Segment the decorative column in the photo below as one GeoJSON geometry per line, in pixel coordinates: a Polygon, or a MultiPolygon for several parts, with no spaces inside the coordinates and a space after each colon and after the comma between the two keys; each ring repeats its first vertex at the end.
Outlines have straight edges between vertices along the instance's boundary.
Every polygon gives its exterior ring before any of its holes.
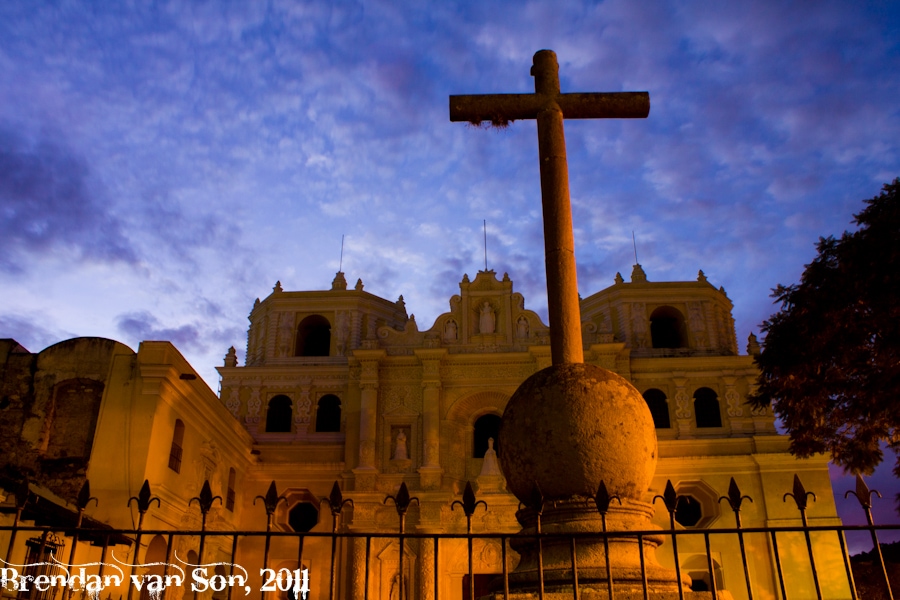
{"type": "Polygon", "coordinates": [[[725,386],[725,391],[724,396],[725,404],[722,408],[727,416],[730,423],[730,428],[733,433],[740,433],[746,431],[752,431],[753,427],[751,419],[746,416],[747,409],[743,406],[743,399],[736,387],[738,378],[734,376],[724,376],[722,379],[725,386]]]}
{"type": "Polygon", "coordinates": [[[384,350],[358,350],[353,353],[361,362],[361,371],[359,385],[361,389],[360,402],[359,450],[358,465],[353,471],[356,477],[355,484],[357,490],[374,490],[378,471],[375,462],[376,437],[377,433],[378,367],[379,359],[385,355],[384,350]]]}
{"type": "Polygon", "coordinates": [[[448,352],[444,349],[416,349],[416,354],[422,363],[423,369],[422,383],[423,389],[423,447],[424,451],[423,466],[418,469],[421,488],[426,490],[440,488],[443,470],[440,465],[440,411],[441,389],[440,366],[441,360],[448,352]]]}
{"type": "Polygon", "coordinates": [[[312,380],[307,378],[300,381],[299,390],[299,394],[296,400],[294,413],[295,435],[297,439],[304,438],[308,435],[309,425],[311,418],[311,412],[312,402],[311,398],[312,384],[312,380]]]}
{"type": "Polygon", "coordinates": [[[367,569],[365,558],[365,547],[366,543],[364,537],[354,537],[351,541],[352,545],[351,554],[351,597],[355,600],[363,600],[365,597],[365,576],[367,569]]]}
{"type": "Polygon", "coordinates": [[[434,600],[435,595],[434,558],[434,549],[435,539],[421,538],[419,541],[419,558],[418,563],[419,571],[418,575],[419,589],[419,597],[422,600],[434,600]]]}
{"type": "Polygon", "coordinates": [[[676,385],[675,402],[675,412],[678,438],[690,438],[694,427],[692,404],[691,399],[686,390],[687,377],[673,377],[673,381],[676,385]]]}

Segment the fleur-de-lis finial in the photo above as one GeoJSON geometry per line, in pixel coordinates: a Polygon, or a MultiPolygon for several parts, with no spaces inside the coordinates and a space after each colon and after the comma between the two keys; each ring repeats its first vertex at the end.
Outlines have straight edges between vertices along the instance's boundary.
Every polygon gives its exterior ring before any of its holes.
{"type": "Polygon", "coordinates": [[[353,508],[353,500],[351,499],[344,500],[342,494],[341,490],[337,481],[335,481],[330,494],[328,498],[322,498],[320,502],[328,502],[332,514],[333,524],[332,530],[335,534],[337,531],[337,523],[344,506],[348,504],[353,508]]]}
{"type": "Polygon", "coordinates": [[[19,511],[24,510],[24,509],[30,497],[30,485],[28,479],[26,478],[21,481],[19,486],[15,489],[16,507],[19,511]]]}
{"type": "Polygon", "coordinates": [[[470,481],[467,481],[467,483],[463,493],[463,500],[461,501],[457,500],[451,503],[451,510],[455,510],[455,505],[460,505],[465,515],[469,518],[473,515],[479,504],[484,506],[486,511],[488,510],[487,503],[482,500],[477,500],[472,486],[470,481]]]}
{"type": "Polygon", "coordinates": [[[90,491],[89,480],[86,479],[80,490],[76,500],[76,504],[80,511],[84,511],[91,500],[95,501],[95,506],[98,505],[98,500],[90,495],[90,491]]]}
{"type": "Polygon", "coordinates": [[[337,481],[335,481],[330,494],[328,498],[322,498],[321,501],[328,503],[333,516],[338,516],[342,513],[343,506],[348,504],[353,508],[353,500],[351,499],[344,500],[341,490],[337,481]]]}
{"type": "Polygon", "coordinates": [[[196,500],[204,517],[211,509],[214,501],[218,499],[221,505],[222,501],[221,496],[213,496],[211,490],[210,485],[208,480],[205,480],[199,495],[200,496],[192,498],[189,502],[189,506],[196,500]]]}
{"type": "Polygon", "coordinates": [[[795,473],[793,481],[793,491],[785,493],[783,497],[783,501],[786,502],[787,497],[791,496],[794,500],[800,512],[805,514],[808,504],[807,496],[812,496],[813,500],[817,500],[815,493],[806,491],[798,475],[795,473]]]}
{"type": "Polygon", "coordinates": [[[545,499],[537,481],[535,481],[533,486],[527,503],[522,502],[520,505],[526,507],[535,511],[539,517],[542,515],[545,502],[545,499]]]}
{"type": "Polygon", "coordinates": [[[477,500],[472,485],[468,480],[463,493],[463,498],[462,502],[456,500],[451,503],[451,510],[455,510],[455,505],[461,505],[467,521],[467,532],[471,534],[472,530],[471,520],[479,504],[484,506],[486,512],[489,509],[486,502],[482,500],[477,500]]]}
{"type": "Polygon", "coordinates": [[[667,482],[663,495],[657,495],[653,497],[653,502],[655,505],[656,499],[662,499],[667,510],[673,518],[677,508],[678,496],[670,479],[667,482]]]}
{"type": "Polygon", "coordinates": [[[854,495],[865,510],[869,510],[872,506],[871,499],[873,493],[882,499],[881,493],[876,490],[870,490],[861,475],[857,473],[856,478],[856,491],[850,490],[845,493],[845,500],[850,494],[854,495]]]}
{"type": "Polygon", "coordinates": [[[731,477],[727,496],[721,496],[718,501],[726,500],[734,512],[740,512],[743,500],[745,499],[753,502],[752,498],[746,495],[742,495],[734,477],[731,477]]]}
{"type": "Polygon", "coordinates": [[[286,501],[286,498],[278,495],[276,485],[274,480],[272,480],[265,496],[257,495],[254,499],[253,504],[256,505],[256,500],[262,500],[266,511],[267,516],[271,516],[275,511],[278,505],[282,500],[286,501]]]}
{"type": "Polygon", "coordinates": [[[161,506],[159,497],[151,497],[151,492],[149,482],[146,478],[139,492],[138,496],[132,496],[129,500],[127,506],[130,507],[133,501],[137,503],[138,510],[141,515],[145,514],[148,510],[153,501],[157,501],[157,508],[161,506]]]}
{"type": "Polygon", "coordinates": [[[387,500],[391,499],[394,503],[398,513],[401,517],[405,517],[407,511],[412,501],[414,500],[418,506],[419,499],[416,497],[411,498],[405,482],[402,482],[396,496],[392,496],[390,495],[386,497],[383,503],[386,504],[387,500]]]}
{"type": "Polygon", "coordinates": [[[622,504],[621,499],[617,494],[610,495],[604,481],[601,480],[594,498],[598,511],[601,515],[605,516],[609,509],[612,500],[615,499],[620,505],[622,504]]]}

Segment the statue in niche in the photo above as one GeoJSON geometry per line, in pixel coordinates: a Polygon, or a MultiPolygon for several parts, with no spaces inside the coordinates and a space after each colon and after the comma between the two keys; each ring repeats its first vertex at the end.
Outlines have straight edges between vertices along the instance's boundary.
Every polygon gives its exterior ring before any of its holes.
{"type": "Polygon", "coordinates": [[[505,480],[500,469],[496,452],[494,449],[494,438],[488,438],[488,448],[485,453],[481,471],[476,479],[480,492],[493,492],[502,490],[505,486],[505,480]]]}
{"type": "Polygon", "coordinates": [[[527,318],[523,315],[517,319],[517,336],[520,338],[527,338],[529,333],[529,326],[527,318]]]}
{"type": "Polygon", "coordinates": [[[492,334],[495,330],[495,313],[490,303],[485,301],[480,309],[479,330],[480,334],[492,334]]]}
{"type": "Polygon", "coordinates": [[[458,328],[455,320],[451,319],[446,322],[445,326],[444,335],[444,340],[450,342],[457,341],[458,337],[458,328]]]}
{"type": "Polygon", "coordinates": [[[407,437],[403,429],[400,429],[397,434],[396,438],[394,455],[393,460],[408,460],[407,437]]]}
{"type": "Polygon", "coordinates": [[[397,429],[397,438],[394,438],[394,457],[390,460],[409,460],[409,450],[406,445],[406,432],[402,429],[397,429]]]}
{"type": "Polygon", "coordinates": [[[403,593],[404,598],[400,598],[400,574],[398,573],[393,576],[391,583],[389,595],[390,600],[409,600],[409,581],[407,576],[403,576],[403,593]]]}
{"type": "Polygon", "coordinates": [[[496,451],[494,449],[494,440],[492,437],[488,439],[488,448],[485,452],[483,466],[480,475],[485,476],[496,475],[500,475],[501,473],[498,463],[496,451]]]}

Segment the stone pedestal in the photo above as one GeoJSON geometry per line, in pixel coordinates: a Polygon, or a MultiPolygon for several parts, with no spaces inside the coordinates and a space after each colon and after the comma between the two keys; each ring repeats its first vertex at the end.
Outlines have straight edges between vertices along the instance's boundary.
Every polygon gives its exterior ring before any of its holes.
{"type": "MultiPolygon", "coordinates": [[[[512,539],[513,548],[522,555],[519,565],[508,577],[515,598],[527,598],[538,591],[538,572],[542,565],[545,592],[571,598],[573,583],[571,539],[566,534],[603,532],[602,517],[593,498],[603,484],[609,495],[619,499],[611,501],[606,514],[607,532],[651,531],[658,528],[652,524],[653,507],[645,501],[658,459],[657,441],[651,413],[640,393],[627,380],[598,366],[582,364],[551,365],[527,379],[512,396],[504,412],[500,432],[504,450],[500,463],[511,492],[528,507],[516,514],[526,536],[537,531],[538,510],[543,534],[561,534],[560,540],[542,540],[540,562],[537,540],[512,539]]],[[[628,593],[643,593],[644,575],[654,598],[667,594],[677,597],[679,586],[687,593],[691,584],[688,576],[679,581],[674,570],[662,567],[656,559],[656,550],[664,536],[644,536],[641,549],[634,535],[609,538],[607,546],[601,538],[588,538],[576,541],[576,558],[579,588],[607,595],[607,556],[617,599],[628,593]]]]}
{"type": "MultiPolygon", "coordinates": [[[[577,538],[575,556],[580,590],[598,590],[606,594],[608,574],[612,577],[617,598],[620,593],[642,592],[641,550],[635,535],[620,537],[610,536],[605,544],[602,538],[577,538]],[[607,569],[607,549],[609,554],[609,573],[607,569]]],[[[543,534],[581,534],[602,531],[602,519],[592,499],[573,499],[566,501],[559,501],[545,509],[541,517],[543,534]]],[[[573,583],[571,538],[562,537],[558,539],[542,540],[540,557],[543,568],[545,591],[564,593],[571,597],[573,583]]],[[[607,532],[645,531],[658,528],[651,523],[653,512],[652,505],[642,502],[626,501],[623,506],[612,506],[607,514],[607,532]]],[[[511,588],[521,592],[538,592],[538,545],[536,540],[513,539],[510,546],[521,555],[519,565],[509,578],[511,588]]],[[[642,537],[644,568],[647,575],[648,590],[653,594],[668,592],[678,594],[674,570],[659,566],[655,551],[663,541],[662,535],[642,537]]],[[[522,535],[535,534],[536,514],[531,508],[517,512],[517,518],[523,525],[522,535]]],[[[684,576],[682,583],[686,588],[690,586],[690,579],[684,576]]],[[[502,580],[496,583],[502,591],[502,580]]]]}

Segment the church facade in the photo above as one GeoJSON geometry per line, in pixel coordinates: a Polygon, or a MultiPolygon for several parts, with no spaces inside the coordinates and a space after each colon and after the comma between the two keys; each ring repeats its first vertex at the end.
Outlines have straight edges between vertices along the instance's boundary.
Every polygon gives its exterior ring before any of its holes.
{"type": "MultiPolygon", "coordinates": [[[[366,292],[361,281],[351,288],[339,272],[328,291],[284,291],[280,284],[251,310],[245,365],[239,366],[233,347],[224,359],[219,396],[211,393],[170,343],[145,341],[136,353],[115,342],[100,345],[91,375],[75,367],[54,377],[66,348],[51,347],[31,360],[43,363],[45,388],[26,405],[9,392],[10,369],[6,371],[7,396],[14,400],[5,422],[20,434],[16,447],[29,449],[4,466],[8,473],[41,472],[45,487],[64,496],[86,475],[101,505],[89,511],[93,518],[124,529],[134,522],[125,505],[146,478],[162,501],[149,515],[146,527],[189,529],[198,525],[199,513],[188,505],[206,479],[224,504],[213,508],[207,521],[211,529],[265,530],[267,517],[258,500],[273,480],[284,499],[276,508],[271,526],[277,531],[331,531],[331,517],[325,499],[336,481],[354,505],[344,511],[342,527],[361,533],[398,531],[398,512],[383,501],[404,483],[418,500],[406,517],[407,532],[465,533],[466,519],[453,505],[469,481],[487,506],[473,517],[474,533],[516,533],[519,501],[508,492],[496,460],[502,461],[503,441],[496,436],[506,402],[527,377],[550,364],[549,329],[525,303],[508,276],[482,270],[472,279],[464,276],[445,313],[421,330],[401,298],[394,302],[366,292]],[[78,379],[96,398],[84,418],[95,434],[81,446],[82,462],[72,481],[46,476],[52,457],[54,423],[64,404],[59,386],[78,379]]],[[[752,357],[759,347],[751,334],[745,355],[739,352],[729,298],[700,272],[695,282],[650,282],[638,264],[627,282],[618,274],[613,285],[581,300],[585,361],[614,371],[634,384],[648,402],[659,441],[659,461],[648,502],[671,481],[680,497],[676,528],[701,530],[734,527],[734,514],[720,498],[727,495],[731,477],[753,502],[743,504],[743,527],[799,525],[797,507],[782,500],[796,475],[818,496],[807,512],[812,525],[839,525],[825,458],[798,460],[789,454],[787,438],[777,433],[772,412],[745,404],[758,376],[752,357]]],[[[338,597],[361,598],[367,580],[371,599],[397,598],[400,553],[397,538],[372,538],[368,565],[362,541],[348,541],[339,548],[338,597]]],[[[402,553],[405,598],[434,598],[434,546],[408,539],[402,553]]],[[[711,537],[716,587],[746,598],[743,566],[733,538],[711,537]]],[[[440,598],[461,599],[469,558],[465,540],[448,540],[440,546],[440,598]]],[[[747,536],[750,575],[761,597],[777,597],[772,539],[760,534],[747,536]]],[[[796,571],[791,598],[815,597],[801,534],[778,538],[784,568],[796,571]]],[[[307,539],[301,565],[309,569],[314,599],[327,590],[332,547],[328,539],[307,539]]],[[[679,563],[700,590],[711,586],[703,536],[679,537],[679,563]]],[[[827,597],[845,597],[842,556],[833,541],[816,545],[817,564],[827,597]]],[[[474,569],[479,586],[502,571],[500,542],[485,538],[474,543],[474,569]]],[[[298,568],[296,542],[276,537],[271,545],[269,564],[275,568],[298,568]]],[[[142,563],[165,556],[166,540],[159,536],[143,542],[142,563]]],[[[228,542],[212,538],[203,559],[228,559],[231,549],[228,542]]],[[[238,548],[238,562],[260,556],[261,544],[248,540],[238,548]]],[[[655,523],[668,530],[669,513],[657,502],[655,523]]],[[[658,549],[662,565],[674,566],[670,545],[658,549]]],[[[180,538],[180,556],[191,556],[193,541],[180,538]]],[[[7,360],[26,361],[26,351],[7,352],[7,360]]]]}

